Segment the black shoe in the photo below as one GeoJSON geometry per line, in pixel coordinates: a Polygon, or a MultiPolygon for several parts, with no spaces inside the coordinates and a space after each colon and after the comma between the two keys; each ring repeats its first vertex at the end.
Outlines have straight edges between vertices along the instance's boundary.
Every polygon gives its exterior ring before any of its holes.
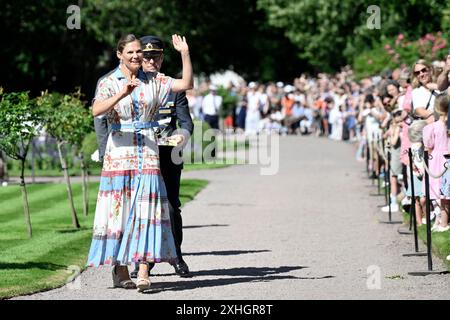
{"type": "Polygon", "coordinates": [[[176,273],[181,277],[191,277],[191,275],[187,264],[183,261],[179,262],[174,265],[173,264],[176,273]]]}
{"type": "MultiPolygon", "coordinates": [[[[130,278],[137,278],[137,277],[139,270],[139,264],[135,264],[135,268],[130,274],[130,278]]],[[[149,263],[149,267],[148,274],[150,278],[150,272],[155,265],[154,263],[149,263]]]]}

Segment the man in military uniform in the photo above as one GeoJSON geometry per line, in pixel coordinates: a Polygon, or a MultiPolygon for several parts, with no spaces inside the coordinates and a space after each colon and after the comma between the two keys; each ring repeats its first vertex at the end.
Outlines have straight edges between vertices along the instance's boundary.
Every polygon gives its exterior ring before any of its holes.
{"type": "MultiPolygon", "coordinates": [[[[188,266],[183,259],[181,249],[181,245],[183,237],[182,228],[182,221],[179,196],[181,173],[184,164],[175,164],[172,160],[171,155],[174,145],[185,143],[193,131],[193,124],[188,105],[188,101],[184,92],[175,93],[171,92],[165,105],[160,107],[155,120],[159,122],[160,126],[157,130],[159,148],[160,164],[161,173],[164,180],[167,191],[172,228],[178,258],[178,262],[174,265],[175,271],[179,276],[186,277],[190,275],[188,266]],[[184,134],[173,134],[177,129],[177,121],[180,128],[184,134]]],[[[143,47],[144,59],[142,67],[149,77],[156,76],[160,71],[164,57],[164,44],[161,39],[155,36],[143,36],[141,40],[143,47]]],[[[95,119],[95,125],[99,147],[100,159],[102,159],[105,151],[106,140],[109,132],[105,119],[95,119]]],[[[129,276],[136,279],[139,266],[136,264],[135,269],[129,276]]],[[[149,270],[153,269],[154,264],[150,264],[149,270]]]]}

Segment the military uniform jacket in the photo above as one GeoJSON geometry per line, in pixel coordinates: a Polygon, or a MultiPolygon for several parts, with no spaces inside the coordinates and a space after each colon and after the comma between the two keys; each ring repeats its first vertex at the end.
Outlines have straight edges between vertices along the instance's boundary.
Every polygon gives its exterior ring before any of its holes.
{"type": "Polygon", "coordinates": [[[186,97],[185,92],[177,92],[179,93],[170,92],[167,102],[159,108],[154,120],[157,121],[168,119],[170,118],[170,122],[166,124],[160,125],[160,131],[159,136],[163,137],[167,137],[173,135],[173,131],[177,130],[177,122],[180,129],[184,129],[191,135],[193,131],[193,122],[189,110],[188,101],[186,97]]]}

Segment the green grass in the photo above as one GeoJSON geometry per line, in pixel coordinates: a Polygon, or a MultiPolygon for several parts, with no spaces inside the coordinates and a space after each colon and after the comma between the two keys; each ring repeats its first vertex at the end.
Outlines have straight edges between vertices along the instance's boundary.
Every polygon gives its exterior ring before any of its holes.
{"type": "MultiPolygon", "coordinates": [[[[203,170],[225,168],[235,163],[232,159],[215,159],[216,164],[197,163],[187,164],[188,160],[184,165],[184,170],[188,171],[195,170],[203,170]]],[[[250,143],[248,140],[242,141],[238,141],[234,139],[230,140],[225,140],[219,139],[217,149],[219,150],[232,152],[233,150],[248,149],[250,148],[250,143]]],[[[47,169],[43,169],[35,168],[35,177],[62,177],[63,173],[61,168],[47,169]]],[[[11,159],[9,159],[9,166],[8,175],[11,177],[19,177],[20,173],[19,162],[11,159]]],[[[101,172],[101,163],[91,163],[89,171],[89,175],[98,176],[101,172]]],[[[81,170],[79,166],[73,167],[69,166],[69,176],[81,176],[81,170]]],[[[32,177],[32,171],[29,163],[28,162],[24,173],[25,177],[32,177]]]]}
{"type": "MultiPolygon", "coordinates": [[[[63,173],[61,169],[36,169],[35,172],[35,176],[38,177],[63,177],[63,173]]],[[[7,174],[11,177],[19,177],[20,175],[20,170],[16,169],[10,169],[7,174]]],[[[78,170],[70,169],[69,168],[69,172],[70,176],[80,176],[81,174],[81,170],[77,169],[78,170]]],[[[90,170],[90,174],[93,175],[99,175],[101,170],[102,169],[94,168],[90,170]]],[[[25,169],[24,174],[25,177],[31,177],[33,172],[29,169],[25,169]]]]}
{"type": "MultiPolygon", "coordinates": [[[[450,261],[447,261],[446,258],[450,253],[450,230],[446,232],[432,232],[432,250],[435,255],[443,259],[446,264],[449,271],[450,271],[450,261]]],[[[424,244],[426,244],[427,238],[427,234],[426,225],[422,225],[418,227],[418,237],[422,240],[424,244]]],[[[404,212],[403,215],[405,222],[409,224],[410,220],[409,214],[404,212]]]]}
{"type": "Polygon", "coordinates": [[[250,144],[249,140],[246,139],[245,141],[238,141],[235,139],[230,140],[226,139],[226,140],[219,139],[218,142],[218,149],[223,150],[225,147],[225,150],[230,150],[248,149],[250,148],[250,144]]]}
{"type": "Polygon", "coordinates": [[[230,164],[213,164],[215,163],[209,164],[202,163],[198,164],[184,164],[184,171],[203,170],[214,169],[218,169],[225,168],[230,166],[230,164]]]}
{"type": "MultiPolygon", "coordinates": [[[[24,218],[21,196],[19,186],[9,186],[5,188],[0,188],[0,201],[1,205],[0,218],[0,299],[46,290],[62,286],[73,273],[68,271],[68,266],[75,265],[83,269],[85,265],[89,248],[91,241],[96,199],[98,190],[98,183],[92,182],[89,186],[90,211],[87,217],[83,215],[82,206],[81,184],[73,183],[74,200],[81,227],[78,231],[72,227],[65,185],[61,184],[35,184],[27,186],[33,233],[32,239],[28,239],[24,218]]],[[[182,180],[180,199],[183,205],[194,198],[197,193],[207,185],[207,180],[182,180]]]]}
{"type": "MultiPolygon", "coordinates": [[[[224,164],[220,163],[214,164],[199,163],[199,164],[193,163],[195,164],[184,164],[184,171],[201,170],[216,169],[225,168],[230,166],[230,164],[224,164]]],[[[35,172],[35,177],[63,177],[63,173],[61,169],[48,169],[44,170],[38,169],[35,172]]],[[[100,166],[94,167],[89,170],[89,174],[95,176],[99,176],[101,172],[101,168],[100,166]]],[[[12,169],[7,172],[10,177],[16,177],[20,176],[20,171],[16,169],[12,169]]],[[[69,172],[70,176],[81,176],[81,170],[77,169],[70,169],[69,172]]],[[[25,177],[32,177],[31,170],[27,169],[24,172],[25,177]]],[[[225,162],[221,160],[220,162],[225,162]]]]}

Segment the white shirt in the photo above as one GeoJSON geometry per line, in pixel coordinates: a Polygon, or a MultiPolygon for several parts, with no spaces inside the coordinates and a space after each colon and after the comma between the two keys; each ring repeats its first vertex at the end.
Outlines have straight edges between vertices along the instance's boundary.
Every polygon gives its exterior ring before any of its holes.
{"type": "Polygon", "coordinates": [[[265,93],[261,93],[259,99],[259,104],[262,108],[263,112],[268,112],[270,105],[269,99],[267,94],[265,93]]]}
{"type": "Polygon", "coordinates": [[[218,110],[219,110],[222,104],[222,97],[218,95],[214,95],[210,93],[204,97],[202,103],[202,108],[203,114],[213,116],[218,114],[218,110]]]}
{"type": "MultiPolygon", "coordinates": [[[[423,86],[421,86],[418,88],[413,89],[412,94],[412,110],[415,110],[417,108],[426,108],[427,104],[428,104],[428,106],[427,111],[432,112],[434,111],[435,95],[432,95],[431,97],[431,91],[427,89],[423,86]]],[[[439,93],[439,91],[435,90],[435,94],[439,93]]]]}
{"type": "Polygon", "coordinates": [[[372,142],[375,137],[375,139],[379,138],[381,133],[380,124],[373,114],[373,113],[377,113],[376,108],[371,108],[373,109],[366,109],[363,111],[368,112],[365,110],[369,110],[369,111],[365,119],[365,123],[366,135],[368,142],[372,142]]]}
{"type": "Polygon", "coordinates": [[[247,113],[254,113],[259,112],[260,96],[262,95],[258,92],[248,92],[247,95],[247,113]]]}

